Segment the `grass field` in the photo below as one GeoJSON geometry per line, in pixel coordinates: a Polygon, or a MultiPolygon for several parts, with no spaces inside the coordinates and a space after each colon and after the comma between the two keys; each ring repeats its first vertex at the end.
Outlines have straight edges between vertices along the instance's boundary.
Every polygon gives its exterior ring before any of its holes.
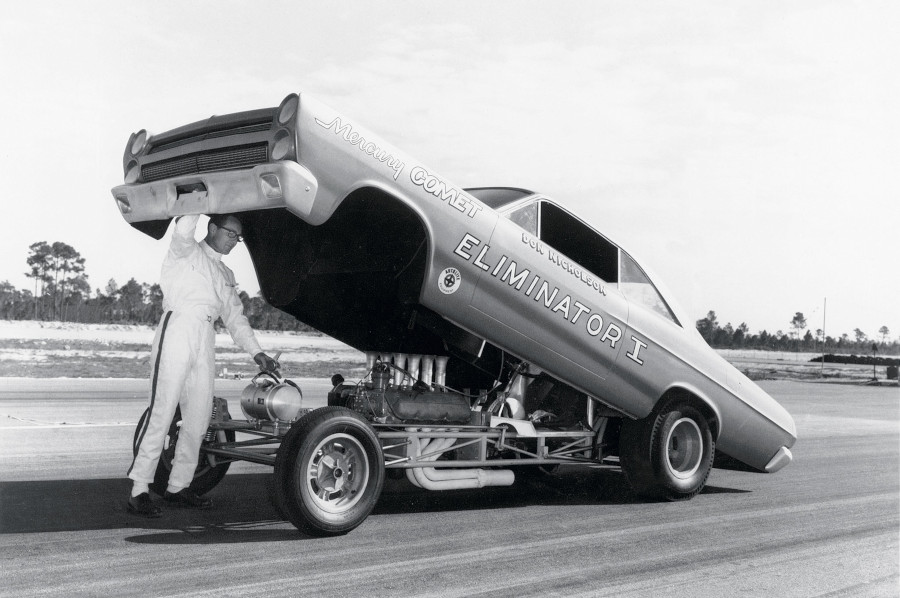
{"type": "MultiPolygon", "coordinates": [[[[54,322],[0,321],[0,377],[61,378],[147,378],[150,371],[150,349],[155,330],[149,326],[93,325],[54,322]]],[[[279,353],[283,374],[288,377],[328,377],[338,372],[350,381],[364,376],[365,354],[323,335],[304,333],[264,332],[256,334],[263,349],[272,356],[279,353]]],[[[752,379],[796,379],[854,383],[867,383],[873,378],[873,366],[810,363],[811,354],[782,353],[769,351],[722,351],[723,356],[752,379]]],[[[220,377],[251,377],[258,371],[250,356],[236,346],[228,334],[218,334],[216,339],[217,371],[220,377]]],[[[876,367],[874,373],[882,383],[886,383],[885,367],[876,367]]]]}
{"type": "Polygon", "coordinates": [[[877,377],[878,382],[886,383],[886,368],[882,366],[874,367],[870,365],[828,363],[824,364],[799,361],[775,355],[771,352],[759,352],[758,356],[750,354],[741,356],[724,355],[735,367],[754,380],[785,379],[853,383],[868,383],[877,377]]]}
{"type": "MultiPolygon", "coordinates": [[[[155,330],[146,326],[87,325],[68,323],[0,321],[0,377],[67,378],[147,378],[150,371],[150,352],[155,330]]],[[[324,335],[266,332],[257,332],[257,337],[264,351],[274,357],[278,352],[283,375],[290,377],[329,377],[334,373],[341,373],[346,379],[359,379],[364,373],[365,359],[364,354],[324,335]]],[[[252,377],[258,370],[251,357],[236,346],[228,334],[218,334],[216,338],[216,366],[219,377],[252,377]]]]}

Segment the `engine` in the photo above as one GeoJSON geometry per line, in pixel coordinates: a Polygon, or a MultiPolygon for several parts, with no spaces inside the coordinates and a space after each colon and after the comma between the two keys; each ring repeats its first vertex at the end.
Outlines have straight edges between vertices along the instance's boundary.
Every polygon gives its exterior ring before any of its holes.
{"type": "Polygon", "coordinates": [[[365,380],[355,385],[343,384],[343,379],[338,376],[333,380],[335,387],[328,397],[328,404],[348,407],[364,415],[367,419],[381,423],[468,424],[473,417],[470,401],[466,396],[448,389],[444,386],[446,371],[447,357],[440,357],[398,354],[383,354],[367,353],[367,363],[369,374],[365,380]]]}
{"type": "MultiPolygon", "coordinates": [[[[328,396],[328,405],[347,407],[361,414],[371,422],[395,426],[409,433],[408,441],[392,445],[394,462],[406,464],[406,478],[415,486],[436,491],[512,485],[516,477],[512,470],[493,467],[454,466],[449,463],[498,459],[510,461],[509,451],[516,451],[513,460],[520,454],[535,455],[539,445],[534,423],[565,419],[542,408],[552,406],[556,411],[571,417],[576,428],[583,430],[578,411],[586,412],[587,397],[540,372],[530,373],[526,362],[510,363],[511,374],[488,391],[480,391],[478,399],[449,389],[445,383],[448,358],[416,355],[367,353],[367,376],[357,384],[344,384],[344,379],[336,374],[332,379],[333,389],[328,396]],[[453,435],[462,425],[494,426],[515,431],[515,446],[504,444],[505,440],[493,441],[484,449],[469,441],[459,444],[453,435]],[[440,466],[432,466],[431,461],[440,462],[440,466]]],[[[567,449],[572,446],[571,440],[550,440],[540,446],[545,450],[568,442],[567,449]]],[[[589,413],[586,421],[593,421],[589,413]]]]}

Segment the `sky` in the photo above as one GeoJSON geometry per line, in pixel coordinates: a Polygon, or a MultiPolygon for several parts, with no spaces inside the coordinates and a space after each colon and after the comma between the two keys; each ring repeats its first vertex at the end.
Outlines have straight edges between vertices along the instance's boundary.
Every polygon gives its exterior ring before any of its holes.
{"type": "MultiPolygon", "coordinates": [[[[752,332],[789,330],[796,311],[805,314],[809,328],[837,337],[858,328],[875,340],[884,325],[894,340],[900,335],[900,202],[897,197],[900,150],[899,3],[884,1],[590,1],[304,1],[52,1],[7,4],[0,19],[0,164],[7,226],[0,238],[0,280],[31,290],[34,282],[24,276],[29,245],[39,241],[68,243],[83,255],[91,288],[105,289],[108,281],[156,283],[168,240],[154,241],[125,224],[109,190],[123,181],[122,154],[131,131],[161,132],[217,114],[275,106],[292,91],[312,94],[461,186],[517,186],[548,194],[620,244],[660,276],[695,320],[714,310],[721,325],[746,323],[752,332]]],[[[243,290],[255,295],[259,288],[246,250],[241,246],[227,258],[243,290]]]]}

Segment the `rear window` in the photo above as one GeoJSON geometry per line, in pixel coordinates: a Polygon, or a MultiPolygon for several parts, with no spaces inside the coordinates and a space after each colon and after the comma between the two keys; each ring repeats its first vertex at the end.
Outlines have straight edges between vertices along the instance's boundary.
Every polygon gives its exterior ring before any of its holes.
{"type": "Polygon", "coordinates": [[[510,212],[507,216],[510,220],[531,234],[537,237],[538,219],[538,208],[537,203],[532,203],[510,212]]]}
{"type": "Polygon", "coordinates": [[[627,254],[623,252],[622,257],[621,279],[619,287],[629,301],[645,307],[676,324],[680,324],[663,298],[638,264],[627,254]]]}

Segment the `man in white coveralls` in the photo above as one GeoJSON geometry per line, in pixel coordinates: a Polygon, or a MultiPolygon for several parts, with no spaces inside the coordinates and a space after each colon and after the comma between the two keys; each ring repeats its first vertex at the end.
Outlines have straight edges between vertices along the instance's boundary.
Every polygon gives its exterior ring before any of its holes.
{"type": "Polygon", "coordinates": [[[243,311],[233,272],[220,261],[242,240],[242,225],[234,215],[211,215],[205,239],[198,243],[194,238],[199,215],[182,216],[176,220],[169,250],[162,267],[160,285],[163,292],[163,314],[154,339],[151,357],[150,413],[137,437],[138,450],[127,475],[135,482],[127,504],[127,512],[147,517],[158,517],[162,510],[150,500],[149,485],[153,480],[166,435],[177,406],[181,405],[182,425],[179,434],[172,468],[164,499],[173,505],[204,509],[212,507],[212,500],[197,495],[190,487],[199,458],[199,449],[209,424],[213,399],[215,333],[214,323],[220,316],[235,342],[250,354],[263,371],[276,371],[278,363],[262,351],[243,311]]]}

